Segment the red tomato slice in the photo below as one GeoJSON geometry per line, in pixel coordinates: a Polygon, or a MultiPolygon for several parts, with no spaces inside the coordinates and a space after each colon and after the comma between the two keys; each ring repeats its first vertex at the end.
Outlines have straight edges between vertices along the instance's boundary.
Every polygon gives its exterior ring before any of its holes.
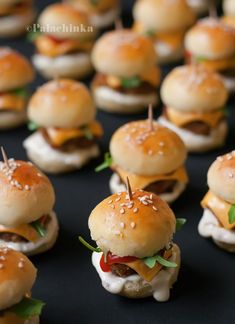
{"type": "Polygon", "coordinates": [[[100,266],[102,270],[102,271],[106,272],[110,272],[111,270],[110,266],[113,264],[120,263],[127,263],[132,262],[138,259],[138,258],[130,256],[122,257],[121,257],[111,254],[111,252],[108,252],[106,259],[106,263],[104,259],[104,254],[102,254],[102,256],[100,260],[100,266]]]}
{"type": "Polygon", "coordinates": [[[48,36],[53,42],[57,43],[61,43],[66,42],[66,39],[59,39],[55,37],[50,35],[50,37],[48,34],[48,36]]]}

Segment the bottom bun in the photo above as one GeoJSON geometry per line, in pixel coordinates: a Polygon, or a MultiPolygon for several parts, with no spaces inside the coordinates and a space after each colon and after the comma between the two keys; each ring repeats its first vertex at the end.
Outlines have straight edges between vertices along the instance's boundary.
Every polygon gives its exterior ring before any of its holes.
{"type": "Polygon", "coordinates": [[[52,58],[39,54],[35,54],[32,58],[33,63],[35,67],[45,78],[50,79],[55,77],[68,78],[76,78],[78,79],[83,78],[91,73],[93,69],[90,58],[90,54],[84,53],[78,53],[76,54],[72,54],[64,55],[52,58]]]}
{"type": "Polygon", "coordinates": [[[0,112],[0,129],[5,130],[5,129],[9,129],[17,127],[25,123],[27,119],[26,112],[25,110],[21,112],[8,111],[0,112]]]}
{"type": "Polygon", "coordinates": [[[226,77],[222,75],[222,78],[224,82],[225,86],[229,93],[234,93],[235,91],[235,78],[231,77],[226,77]]]}
{"type": "Polygon", "coordinates": [[[10,312],[5,311],[3,316],[0,316],[0,324],[39,324],[39,317],[37,316],[35,316],[31,318],[26,320],[19,317],[15,314],[10,312]]]}
{"type": "Polygon", "coordinates": [[[137,113],[146,109],[149,104],[156,105],[158,102],[158,98],[157,93],[154,92],[150,94],[141,95],[133,94],[129,95],[114,90],[106,86],[101,86],[93,89],[93,94],[97,107],[102,110],[113,113],[119,113],[126,114],[137,113]]]}
{"type": "Polygon", "coordinates": [[[171,46],[164,42],[158,41],[157,41],[154,46],[157,54],[158,62],[159,64],[163,64],[174,63],[180,61],[184,56],[184,50],[183,43],[178,45],[180,46],[179,47],[174,49],[171,46]]]}
{"type": "Polygon", "coordinates": [[[180,250],[177,245],[173,244],[172,253],[172,257],[168,260],[178,264],[178,268],[166,268],[161,270],[155,277],[151,282],[147,282],[137,274],[132,275],[124,278],[116,276],[110,272],[103,272],[100,267],[100,263],[101,253],[93,252],[92,257],[92,262],[98,273],[102,282],[103,287],[108,291],[114,294],[118,294],[130,298],[142,298],[152,296],[159,302],[164,302],[168,300],[170,296],[170,290],[173,284],[177,281],[180,265],[180,250]]]}
{"type": "Polygon", "coordinates": [[[11,15],[4,17],[0,17],[0,37],[14,37],[27,32],[27,28],[33,21],[36,15],[35,11],[30,8],[30,9],[19,15],[11,15]]]}
{"type": "MultiPolygon", "coordinates": [[[[159,197],[168,203],[173,203],[182,193],[185,189],[186,188],[186,184],[181,182],[177,182],[172,192],[158,195],[159,197]]],[[[110,181],[110,190],[112,194],[116,193],[126,191],[126,187],[124,183],[122,183],[120,178],[118,174],[116,173],[115,173],[111,176],[110,181]]],[[[143,188],[137,188],[140,189],[145,189],[143,188]]]]}
{"type": "Polygon", "coordinates": [[[47,232],[45,236],[41,238],[36,242],[17,243],[13,242],[6,242],[2,240],[0,240],[0,245],[3,246],[7,246],[7,247],[23,253],[27,255],[33,255],[41,253],[46,251],[52,248],[52,247],[55,243],[58,236],[58,232],[59,228],[58,221],[55,213],[51,212],[50,214],[51,220],[47,228],[47,232]]]}
{"type": "Polygon", "coordinates": [[[225,121],[221,121],[218,125],[218,126],[214,128],[208,136],[194,134],[194,133],[182,128],[180,128],[176,126],[165,118],[166,117],[161,116],[158,120],[158,122],[164,126],[169,128],[179,135],[184,142],[189,152],[196,152],[194,153],[204,152],[217,148],[218,148],[224,145],[228,130],[227,122],[225,121]]]}
{"type": "Polygon", "coordinates": [[[77,149],[71,152],[63,152],[52,148],[45,140],[41,133],[42,132],[37,131],[26,139],[23,143],[23,145],[27,152],[29,159],[37,165],[38,165],[40,169],[46,172],[55,174],[60,173],[68,172],[77,169],[79,169],[86,164],[93,158],[97,157],[99,154],[99,147],[96,145],[91,146],[90,148],[82,149],[77,149]]]}
{"type": "Polygon", "coordinates": [[[215,216],[209,209],[205,209],[202,217],[199,223],[198,228],[199,234],[204,237],[207,238],[211,237],[216,244],[220,247],[230,252],[235,252],[235,231],[233,230],[228,230],[222,227],[221,226],[219,222],[215,216]]]}
{"type": "Polygon", "coordinates": [[[114,23],[120,14],[120,10],[119,6],[115,8],[113,8],[105,12],[104,13],[91,15],[90,19],[91,21],[91,25],[99,29],[108,27],[114,23]]]}

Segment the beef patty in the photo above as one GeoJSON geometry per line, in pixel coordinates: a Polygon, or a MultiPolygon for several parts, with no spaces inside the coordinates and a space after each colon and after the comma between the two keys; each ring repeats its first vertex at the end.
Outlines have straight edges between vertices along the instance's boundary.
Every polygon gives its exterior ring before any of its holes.
{"type": "Polygon", "coordinates": [[[135,271],[126,265],[125,264],[121,264],[117,263],[118,264],[113,264],[109,267],[111,268],[111,272],[115,275],[119,277],[127,277],[131,275],[136,273],[135,271]]]}

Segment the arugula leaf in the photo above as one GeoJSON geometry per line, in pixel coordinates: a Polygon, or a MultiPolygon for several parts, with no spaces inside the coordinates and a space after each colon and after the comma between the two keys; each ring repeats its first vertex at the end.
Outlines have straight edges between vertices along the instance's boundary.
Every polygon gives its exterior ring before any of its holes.
{"type": "Polygon", "coordinates": [[[40,220],[37,220],[29,224],[37,231],[37,233],[42,237],[44,237],[45,236],[47,232],[45,228],[41,223],[40,220]]]}
{"type": "Polygon", "coordinates": [[[182,230],[181,229],[187,221],[186,219],[182,218],[177,218],[176,221],[176,231],[182,230]]]}
{"type": "Polygon", "coordinates": [[[177,263],[171,262],[163,258],[159,255],[154,255],[156,256],[144,258],[143,260],[146,265],[150,268],[152,269],[156,264],[157,262],[161,264],[163,266],[169,268],[175,268],[179,265],[175,264],[177,263]]]}
{"type": "Polygon", "coordinates": [[[155,36],[155,32],[152,30],[146,30],[145,33],[146,36],[150,37],[154,37],[155,36]]]}
{"type": "Polygon", "coordinates": [[[141,83],[141,79],[139,77],[135,76],[134,77],[128,78],[123,78],[121,79],[121,83],[122,87],[127,88],[135,88],[139,87],[141,83]]]}
{"type": "Polygon", "coordinates": [[[27,126],[30,131],[34,131],[38,129],[39,126],[35,123],[31,121],[29,121],[27,125],[27,126]]]}
{"type": "Polygon", "coordinates": [[[95,6],[98,5],[99,1],[100,0],[90,0],[91,4],[95,6]]]}
{"type": "Polygon", "coordinates": [[[23,319],[28,319],[34,316],[37,316],[41,314],[42,310],[42,309],[45,305],[45,303],[39,300],[28,298],[23,298],[19,303],[9,308],[9,311],[12,312],[18,316],[23,319]]]}
{"type": "Polygon", "coordinates": [[[200,63],[205,61],[207,59],[203,57],[195,57],[196,62],[200,63]]]}
{"type": "Polygon", "coordinates": [[[28,92],[26,88],[19,88],[12,91],[13,94],[24,98],[28,96],[28,92]]]}
{"type": "Polygon", "coordinates": [[[232,224],[235,222],[235,204],[233,205],[232,205],[230,209],[228,214],[229,218],[229,223],[232,224]]]}
{"type": "Polygon", "coordinates": [[[28,32],[26,37],[27,41],[32,42],[33,42],[43,33],[40,30],[40,29],[38,26],[35,30],[34,26],[33,29],[29,32],[28,32]]]}
{"type": "Polygon", "coordinates": [[[223,107],[222,109],[221,107],[221,111],[225,116],[229,116],[230,114],[229,109],[228,111],[228,107],[223,107]]]}
{"type": "Polygon", "coordinates": [[[109,152],[107,152],[106,154],[105,152],[104,158],[104,162],[100,165],[95,168],[95,172],[99,172],[111,166],[112,164],[112,158],[109,152]]]}
{"type": "Polygon", "coordinates": [[[80,236],[79,237],[78,236],[79,240],[85,247],[94,252],[98,252],[99,253],[103,251],[98,247],[96,247],[96,248],[92,246],[87,242],[80,236]]]}
{"type": "Polygon", "coordinates": [[[89,140],[92,140],[94,137],[91,131],[87,126],[84,126],[81,128],[83,132],[85,137],[89,140]]]}

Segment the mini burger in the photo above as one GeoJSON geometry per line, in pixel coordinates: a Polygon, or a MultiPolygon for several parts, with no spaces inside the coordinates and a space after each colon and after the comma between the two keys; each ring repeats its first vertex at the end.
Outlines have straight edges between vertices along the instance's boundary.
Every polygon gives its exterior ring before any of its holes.
{"type": "Polygon", "coordinates": [[[133,31],[126,29],[121,29],[105,33],[96,43],[92,52],[92,61],[97,73],[92,83],[92,89],[96,105],[101,109],[113,113],[136,113],[146,108],[150,104],[154,105],[158,102],[157,89],[160,82],[160,72],[156,64],[156,56],[152,42],[146,37],[139,35],[133,31]]]}
{"type": "Polygon", "coordinates": [[[198,228],[200,235],[207,238],[211,237],[218,246],[230,252],[235,252],[235,151],[232,152],[219,157],[216,160],[209,169],[207,177],[209,190],[203,199],[201,203],[204,212],[198,228]]]}
{"type": "Polygon", "coordinates": [[[82,78],[89,74],[92,70],[90,54],[94,39],[95,34],[93,26],[90,25],[88,17],[86,13],[65,4],[53,4],[44,9],[39,18],[40,32],[35,34],[34,43],[36,48],[36,52],[32,58],[34,66],[43,76],[49,79],[55,77],[82,78]]]}
{"type": "Polygon", "coordinates": [[[224,16],[222,18],[223,23],[224,23],[234,28],[235,28],[235,1],[233,0],[224,0],[223,2],[223,6],[224,16]]]}
{"type": "Polygon", "coordinates": [[[44,171],[50,173],[59,173],[81,168],[85,164],[91,159],[99,156],[99,148],[96,141],[103,135],[103,130],[101,125],[95,119],[96,112],[93,100],[87,88],[82,83],[67,79],[61,79],[48,82],[40,87],[32,97],[29,103],[28,110],[28,116],[31,121],[30,126],[39,129],[24,141],[24,146],[30,159],[44,171]]]}
{"type": "Polygon", "coordinates": [[[27,26],[31,24],[35,17],[35,11],[33,7],[33,0],[0,0],[0,37],[13,37],[17,36],[26,32],[27,26]]]}
{"type": "Polygon", "coordinates": [[[201,20],[193,27],[188,31],[185,37],[186,58],[186,62],[190,64],[195,63],[201,64],[204,67],[220,73],[224,80],[228,90],[232,92],[235,90],[235,34],[234,29],[226,25],[217,19],[213,18],[206,18],[201,20]]]}
{"type": "Polygon", "coordinates": [[[27,257],[21,253],[4,247],[0,247],[0,324],[39,324],[39,316],[41,313],[43,306],[45,305],[42,301],[31,298],[31,290],[36,278],[37,270],[27,257]]]}
{"type": "Polygon", "coordinates": [[[201,16],[207,13],[208,13],[210,6],[212,1],[215,1],[213,0],[187,0],[188,5],[189,5],[198,16],[201,16]]]}
{"type": "Polygon", "coordinates": [[[55,199],[54,191],[51,183],[48,178],[29,162],[20,161],[12,159],[8,160],[3,151],[4,161],[0,165],[0,229],[0,246],[5,246],[29,255],[37,254],[45,251],[51,248],[55,243],[58,233],[58,224],[56,216],[53,210],[55,199]]]}
{"type": "Polygon", "coordinates": [[[176,0],[172,1],[166,0],[138,0],[135,4],[133,13],[135,21],[134,26],[134,30],[149,37],[152,41],[155,47],[156,52],[158,56],[158,62],[162,64],[178,61],[183,58],[184,49],[183,42],[186,30],[194,23],[195,19],[193,11],[187,4],[186,0],[176,0]]]}
{"type": "Polygon", "coordinates": [[[27,85],[32,81],[34,77],[34,73],[30,63],[26,58],[17,52],[7,47],[0,47],[0,129],[4,129],[13,128],[25,123],[26,119],[26,107],[28,96],[27,85]]]}
{"type": "Polygon", "coordinates": [[[226,118],[226,113],[225,106],[228,96],[228,94],[223,81],[219,75],[198,65],[176,67],[172,72],[170,72],[163,82],[161,90],[161,97],[165,106],[162,115],[158,121],[163,125],[175,131],[182,139],[190,152],[204,152],[224,145],[228,129],[226,118]]]}
{"type": "Polygon", "coordinates": [[[83,10],[87,12],[90,18],[91,24],[98,29],[105,28],[113,24],[119,16],[120,12],[120,7],[119,0],[64,0],[64,2],[71,5],[75,7],[83,10]]]}
{"type": "Polygon", "coordinates": [[[174,214],[167,204],[157,196],[151,193],[141,190],[136,189],[135,191],[123,192],[110,196],[97,205],[91,213],[88,223],[92,239],[97,243],[97,248],[93,248],[81,238],[79,240],[94,251],[92,255],[92,262],[98,273],[101,279],[103,287],[109,292],[132,298],[141,298],[152,296],[158,301],[163,302],[168,300],[170,296],[170,290],[177,279],[180,266],[180,250],[178,246],[172,242],[173,236],[176,229],[176,220],[174,214]]]}
{"type": "MultiPolygon", "coordinates": [[[[163,199],[170,203],[176,200],[184,190],[188,181],[187,173],[184,166],[187,155],[186,149],[184,144],[177,134],[153,121],[151,126],[149,120],[140,120],[142,121],[131,122],[126,124],[117,130],[112,136],[110,144],[110,151],[111,155],[107,162],[107,157],[104,163],[109,164],[114,173],[110,180],[110,188],[112,193],[119,192],[125,190],[125,185],[126,177],[129,178],[134,188],[139,188],[157,194],[163,199]]],[[[95,170],[100,171],[104,166],[104,164],[95,170]]]]}

